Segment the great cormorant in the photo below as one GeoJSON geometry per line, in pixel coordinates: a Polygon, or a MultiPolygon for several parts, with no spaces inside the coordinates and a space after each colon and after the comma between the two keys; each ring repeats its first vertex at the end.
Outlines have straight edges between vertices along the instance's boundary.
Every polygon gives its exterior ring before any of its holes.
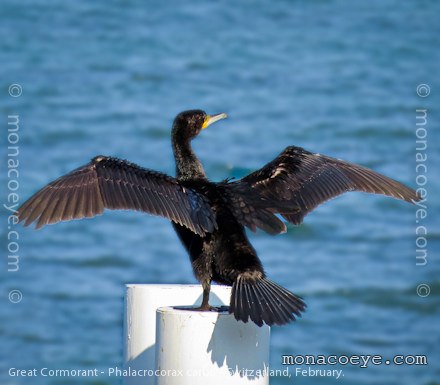
{"type": "Polygon", "coordinates": [[[271,234],[286,232],[286,225],[278,218],[277,213],[288,222],[297,225],[303,221],[304,216],[325,201],[345,192],[353,190],[385,195],[411,202],[420,200],[416,192],[400,183],[367,168],[291,146],[286,148],[279,156],[262,168],[239,180],[227,180],[217,183],[209,181],[199,160],[191,148],[191,140],[212,123],[224,118],[226,114],[208,115],[199,109],[179,113],[174,121],[172,131],[172,143],[176,165],[176,178],[138,166],[125,160],[104,156],[97,156],[89,163],[52,182],[35,194],[20,207],[17,216],[28,225],[36,220],[36,228],[64,220],[78,219],[102,214],[105,209],[133,209],[165,217],[172,221],[175,230],[189,254],[195,275],[203,286],[203,300],[199,310],[210,310],[209,299],[211,281],[232,286],[229,311],[238,320],[246,322],[250,319],[258,325],[282,325],[300,316],[306,307],[302,299],[267,278],[262,265],[246,235],[245,226],[254,231],[259,228],[271,234]]]}

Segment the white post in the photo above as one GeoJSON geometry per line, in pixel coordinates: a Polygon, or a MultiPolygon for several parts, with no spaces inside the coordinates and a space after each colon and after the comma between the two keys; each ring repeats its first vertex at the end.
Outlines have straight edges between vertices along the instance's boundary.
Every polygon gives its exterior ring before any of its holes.
{"type": "Polygon", "coordinates": [[[157,312],[156,355],[156,369],[160,371],[157,380],[157,385],[219,385],[244,384],[261,385],[269,383],[269,377],[266,372],[269,368],[269,350],[270,330],[268,326],[259,327],[251,322],[246,323],[236,321],[234,317],[227,312],[200,312],[178,309],[174,307],[162,307],[157,312]]]}
{"type": "MultiPolygon", "coordinates": [[[[124,328],[124,337],[125,341],[124,352],[125,370],[135,375],[124,376],[124,385],[151,385],[157,382],[161,384],[210,383],[216,383],[215,378],[224,383],[243,383],[248,381],[255,385],[268,382],[268,376],[248,376],[243,370],[259,368],[262,372],[268,366],[269,338],[270,328],[266,326],[259,328],[251,322],[246,324],[236,321],[233,316],[225,313],[186,311],[172,309],[158,312],[158,319],[163,319],[163,327],[157,326],[161,341],[163,351],[156,346],[156,310],[161,307],[172,306],[199,306],[202,298],[202,289],[200,285],[127,285],[125,301],[124,328]],[[188,369],[199,369],[200,373],[216,373],[214,378],[192,377],[160,377],[150,376],[155,369],[165,365],[171,370],[185,370],[184,366],[178,366],[177,357],[193,357],[201,365],[188,367],[188,369]],[[178,337],[172,349],[173,339],[178,337]],[[181,325],[176,327],[171,325],[181,325]]],[[[210,302],[212,306],[228,305],[231,287],[214,285],[211,288],[210,302]]]]}
{"type": "MultiPolygon", "coordinates": [[[[171,306],[200,305],[202,298],[202,289],[200,285],[172,285],[160,284],[156,285],[142,284],[128,284],[126,287],[124,321],[124,369],[155,371],[156,314],[156,309],[165,306],[171,306]]],[[[210,299],[211,305],[229,305],[230,287],[226,286],[212,285],[210,299]]],[[[124,376],[124,385],[155,385],[155,378],[151,376],[124,376]]]]}

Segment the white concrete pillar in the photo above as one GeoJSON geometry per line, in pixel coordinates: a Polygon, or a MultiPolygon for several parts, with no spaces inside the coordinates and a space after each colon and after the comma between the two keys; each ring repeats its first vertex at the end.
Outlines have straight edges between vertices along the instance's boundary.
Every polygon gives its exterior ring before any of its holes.
{"type": "MultiPolygon", "coordinates": [[[[202,289],[200,285],[171,285],[127,284],[126,288],[124,318],[124,369],[155,371],[156,314],[156,309],[165,306],[193,305],[200,306],[202,299],[202,289]]],[[[226,286],[212,285],[210,299],[211,305],[228,305],[231,288],[226,286]]],[[[151,385],[155,383],[155,378],[150,376],[139,377],[135,376],[126,376],[124,380],[124,385],[151,385]]]]}
{"type": "Polygon", "coordinates": [[[227,312],[200,312],[178,309],[174,307],[162,307],[157,310],[156,355],[156,368],[158,372],[157,385],[222,385],[249,384],[256,385],[269,384],[269,375],[264,371],[269,369],[269,354],[270,328],[266,325],[259,327],[252,322],[245,323],[236,321],[234,317],[227,312]]]}

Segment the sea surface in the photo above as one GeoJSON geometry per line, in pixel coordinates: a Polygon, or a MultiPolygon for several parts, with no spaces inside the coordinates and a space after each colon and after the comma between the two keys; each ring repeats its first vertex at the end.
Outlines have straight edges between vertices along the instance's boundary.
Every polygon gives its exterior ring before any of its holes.
{"type": "MultiPolygon", "coordinates": [[[[339,0],[303,1],[134,1],[54,2],[46,0],[19,1],[2,0],[0,7],[1,158],[0,179],[2,205],[15,187],[21,203],[50,181],[101,154],[125,158],[149,168],[174,175],[174,163],[170,143],[170,126],[175,115],[184,109],[201,108],[210,113],[227,112],[230,118],[207,129],[193,144],[211,180],[243,176],[270,161],[289,144],[368,166],[411,186],[427,189],[427,200],[416,218],[416,206],[383,197],[351,192],[327,203],[311,213],[300,227],[288,226],[288,233],[274,237],[261,232],[249,235],[271,279],[304,297],[309,307],[301,320],[286,326],[272,328],[270,362],[272,369],[282,369],[281,355],[378,355],[390,360],[396,355],[427,355],[428,365],[309,366],[313,369],[343,369],[343,378],[297,375],[298,365],[289,367],[291,377],[272,377],[271,384],[413,384],[429,385],[440,384],[440,201],[440,133],[439,129],[440,81],[440,3],[435,1],[386,1],[351,2],[339,0]],[[18,172],[7,172],[9,158],[19,159],[18,172]],[[12,158],[7,146],[19,146],[19,156],[12,158]],[[416,256],[426,251],[426,264],[418,266],[416,256]],[[13,136],[8,129],[19,127],[13,136]]],[[[94,219],[61,223],[38,231],[8,223],[8,211],[2,207],[0,219],[1,250],[0,303],[0,383],[4,385],[77,384],[121,384],[121,378],[26,378],[9,376],[9,368],[89,369],[122,366],[122,331],[124,284],[131,283],[196,283],[187,256],[167,220],[135,212],[108,212],[94,219]],[[8,255],[19,255],[18,271],[8,271],[8,255]]]]}

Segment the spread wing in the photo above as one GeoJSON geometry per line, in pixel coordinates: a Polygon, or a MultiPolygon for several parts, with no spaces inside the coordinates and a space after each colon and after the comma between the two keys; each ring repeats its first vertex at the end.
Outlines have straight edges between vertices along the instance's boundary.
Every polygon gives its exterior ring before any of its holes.
{"type": "Polygon", "coordinates": [[[254,230],[259,227],[270,233],[278,233],[286,230],[284,223],[273,214],[280,213],[289,223],[300,224],[306,215],[322,203],[347,191],[359,191],[377,194],[381,194],[413,203],[421,199],[414,190],[394,180],[372,170],[364,167],[326,156],[312,153],[298,147],[291,146],[286,148],[277,158],[260,169],[235,182],[225,184],[224,187],[235,214],[242,224],[254,230]]]}
{"type": "Polygon", "coordinates": [[[123,160],[102,156],[97,156],[89,163],[52,182],[28,199],[18,210],[19,221],[25,221],[26,226],[36,221],[36,228],[61,221],[95,216],[103,213],[104,209],[129,209],[141,211],[156,215],[162,216],[186,227],[200,235],[213,231],[217,227],[215,216],[206,198],[195,191],[181,186],[177,180],[164,174],[143,168],[123,160]]]}

